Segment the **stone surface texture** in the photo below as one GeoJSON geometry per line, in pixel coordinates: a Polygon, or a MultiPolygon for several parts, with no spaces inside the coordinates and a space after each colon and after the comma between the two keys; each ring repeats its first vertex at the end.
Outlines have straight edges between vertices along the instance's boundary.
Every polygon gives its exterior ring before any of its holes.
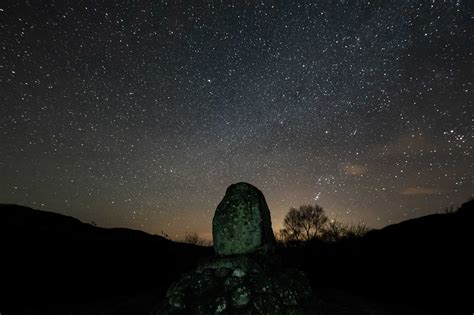
{"type": "Polygon", "coordinates": [[[262,192],[250,184],[241,182],[229,186],[223,199],[217,207],[213,220],[213,235],[214,247],[216,254],[222,256],[240,254],[244,254],[256,252],[269,253],[273,252],[275,247],[275,240],[271,225],[270,211],[264,197],[262,192]]]}
{"type": "Polygon", "coordinates": [[[169,288],[164,305],[157,314],[309,314],[308,310],[303,307],[310,300],[312,293],[309,283],[301,271],[294,269],[283,269],[276,263],[277,257],[270,256],[266,258],[255,256],[229,258],[226,263],[219,262],[220,258],[201,263],[196,270],[185,274],[169,288]]]}

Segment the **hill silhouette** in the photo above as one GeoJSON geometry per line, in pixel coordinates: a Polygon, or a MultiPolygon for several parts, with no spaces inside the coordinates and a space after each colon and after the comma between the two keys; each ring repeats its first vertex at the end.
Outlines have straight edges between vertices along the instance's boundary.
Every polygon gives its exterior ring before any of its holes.
{"type": "Polygon", "coordinates": [[[18,240],[28,240],[32,241],[43,240],[51,241],[56,240],[60,241],[69,240],[142,240],[158,242],[165,244],[169,244],[172,242],[161,236],[151,235],[142,231],[123,228],[103,228],[90,224],[84,223],[75,218],[52,212],[34,209],[22,206],[5,204],[0,204],[0,225],[2,228],[0,235],[18,240]]]}
{"type": "MultiPolygon", "coordinates": [[[[146,314],[163,299],[167,287],[184,272],[194,267],[199,259],[211,255],[213,249],[171,241],[163,237],[129,229],[117,228],[107,229],[84,223],[72,217],[15,205],[0,205],[0,239],[2,263],[5,273],[1,283],[7,290],[0,295],[0,311],[15,311],[51,314],[69,313],[74,310],[78,313],[121,313],[146,314]]],[[[318,302],[314,306],[322,314],[331,314],[332,310],[358,310],[347,314],[387,314],[410,313],[397,307],[405,305],[421,314],[462,314],[474,311],[470,288],[473,280],[471,251],[473,247],[474,204],[472,200],[465,203],[455,213],[435,214],[413,219],[372,231],[361,237],[346,239],[333,243],[310,241],[299,247],[278,248],[285,264],[301,267],[309,276],[318,302]],[[361,298],[376,302],[383,306],[381,312],[369,311],[361,298]]]]}
{"type": "Polygon", "coordinates": [[[392,296],[398,299],[422,305],[431,305],[438,309],[442,308],[447,311],[455,309],[470,311],[474,310],[470,287],[474,279],[472,269],[473,264],[472,253],[474,246],[473,230],[474,226],[474,199],[465,203],[455,213],[434,214],[388,226],[380,230],[369,231],[362,241],[360,255],[363,259],[364,270],[368,272],[371,283],[370,292],[379,296],[383,295],[392,296]]]}
{"type": "Polygon", "coordinates": [[[314,239],[298,247],[280,248],[287,264],[295,264],[302,267],[309,275],[313,287],[320,288],[342,289],[353,294],[372,298],[386,305],[411,305],[420,312],[425,311],[429,314],[462,314],[474,311],[474,303],[470,294],[472,290],[468,289],[473,283],[472,261],[471,254],[474,243],[472,235],[474,224],[474,200],[464,203],[455,213],[435,214],[409,220],[377,230],[372,230],[362,237],[347,238],[331,244],[322,240],[314,239]]]}
{"type": "Polygon", "coordinates": [[[184,271],[194,266],[198,258],[212,254],[212,249],[199,246],[171,241],[163,237],[125,228],[102,228],[84,223],[72,217],[50,212],[37,210],[22,206],[1,204],[0,209],[0,239],[2,263],[6,272],[1,284],[7,289],[0,297],[0,311],[19,310],[26,312],[33,311],[48,314],[69,312],[73,309],[85,312],[93,309],[97,312],[111,313],[115,312],[147,313],[162,297],[167,287],[184,271]]]}

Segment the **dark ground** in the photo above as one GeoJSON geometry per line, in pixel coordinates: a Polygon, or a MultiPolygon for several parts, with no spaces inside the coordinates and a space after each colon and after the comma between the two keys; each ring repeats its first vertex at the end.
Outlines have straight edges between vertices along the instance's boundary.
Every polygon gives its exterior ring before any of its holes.
{"type": "MultiPolygon", "coordinates": [[[[160,303],[168,286],[183,272],[192,269],[202,257],[212,255],[212,249],[188,244],[173,242],[162,237],[128,229],[105,229],[82,223],[76,219],[57,214],[14,205],[0,205],[0,236],[3,292],[0,297],[0,314],[147,314],[160,303]]],[[[331,244],[316,241],[297,247],[280,247],[278,251],[285,265],[298,266],[308,274],[315,292],[311,307],[315,314],[470,314],[474,311],[472,293],[473,274],[471,253],[473,246],[474,201],[469,201],[455,213],[432,215],[408,221],[370,232],[362,238],[354,238],[331,244]]]]}

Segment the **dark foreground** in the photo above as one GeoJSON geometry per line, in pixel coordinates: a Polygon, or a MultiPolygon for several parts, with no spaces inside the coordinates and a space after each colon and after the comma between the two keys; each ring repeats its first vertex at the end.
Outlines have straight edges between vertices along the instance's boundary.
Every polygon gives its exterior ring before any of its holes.
{"type": "MultiPolygon", "coordinates": [[[[14,205],[0,205],[0,237],[2,268],[2,292],[0,296],[0,314],[148,314],[160,305],[168,286],[184,272],[193,268],[200,259],[212,255],[212,249],[188,244],[173,242],[162,237],[128,229],[105,229],[82,223],[74,218],[14,205]]],[[[300,246],[278,248],[285,265],[301,267],[308,275],[315,294],[309,313],[320,314],[472,314],[474,302],[471,295],[473,279],[471,251],[473,247],[474,202],[470,201],[462,206],[456,213],[432,215],[408,221],[369,233],[362,238],[350,239],[331,244],[315,241],[300,246]]]]}

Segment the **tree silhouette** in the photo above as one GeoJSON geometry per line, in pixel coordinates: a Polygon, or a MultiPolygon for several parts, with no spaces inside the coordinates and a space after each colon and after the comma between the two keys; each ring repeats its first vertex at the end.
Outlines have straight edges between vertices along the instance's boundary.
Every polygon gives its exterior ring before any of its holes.
{"type": "Polygon", "coordinates": [[[212,245],[211,241],[206,240],[199,237],[198,233],[194,232],[192,233],[186,233],[184,238],[184,242],[190,244],[192,244],[200,246],[210,246],[212,245]]]}
{"type": "Polygon", "coordinates": [[[340,222],[335,220],[329,220],[324,230],[324,240],[328,242],[335,242],[346,236],[348,232],[349,227],[340,222]]]}
{"type": "Polygon", "coordinates": [[[343,239],[352,238],[356,238],[361,237],[367,233],[370,229],[363,223],[358,223],[357,225],[353,225],[345,224],[336,220],[329,220],[325,226],[322,235],[323,240],[327,242],[335,242],[339,241],[343,239]]]}
{"type": "Polygon", "coordinates": [[[328,219],[322,207],[316,204],[314,205],[303,205],[299,207],[299,209],[292,207],[284,218],[283,224],[283,228],[280,232],[280,237],[288,241],[306,241],[322,235],[324,231],[324,227],[328,220],[328,219]]]}

